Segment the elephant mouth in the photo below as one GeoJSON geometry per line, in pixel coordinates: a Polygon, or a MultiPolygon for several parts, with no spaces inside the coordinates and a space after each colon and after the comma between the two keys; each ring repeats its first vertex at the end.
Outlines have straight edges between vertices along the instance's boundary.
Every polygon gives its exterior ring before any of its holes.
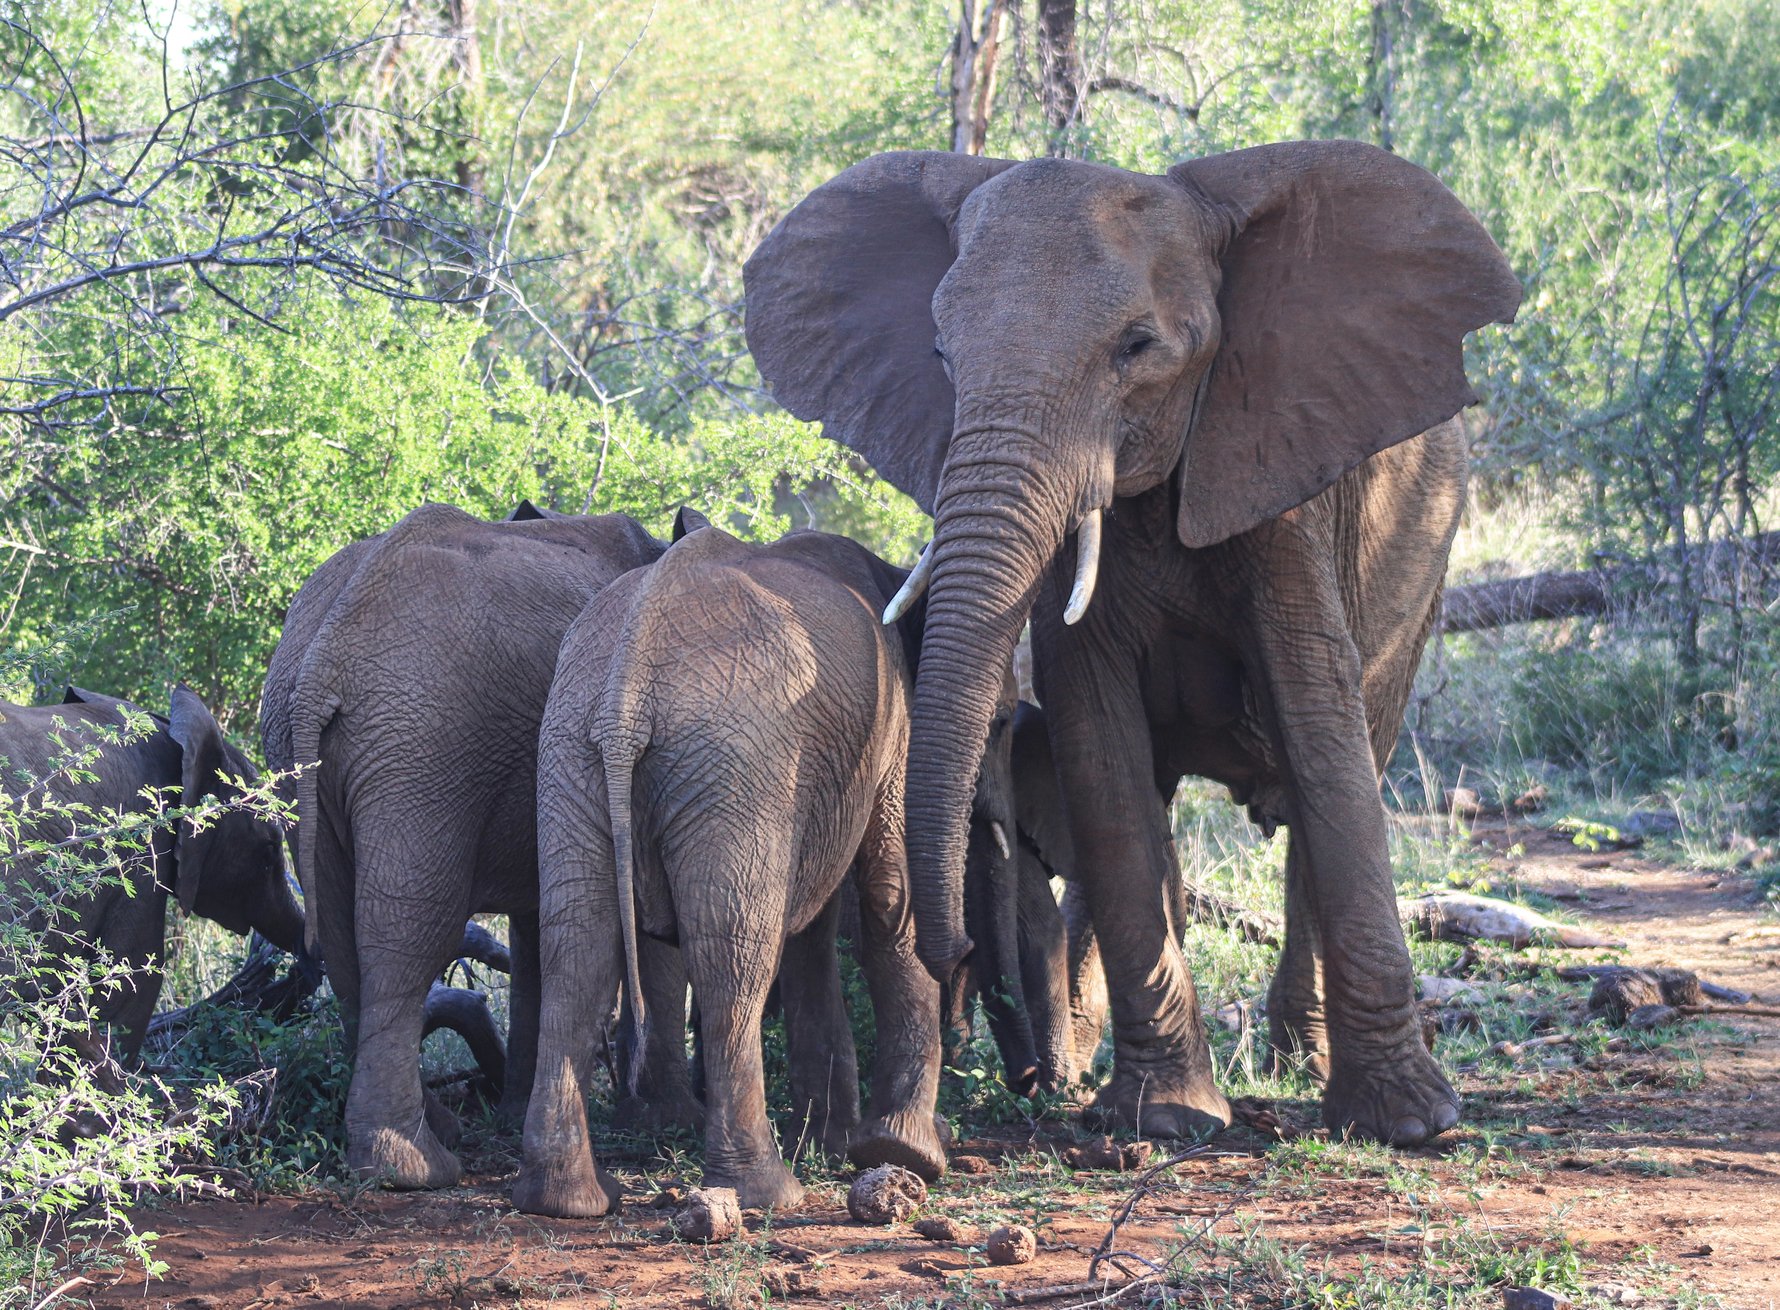
{"type": "MultiPolygon", "coordinates": [[[[1102,547],[1104,509],[1096,508],[1086,514],[1075,529],[1077,547],[1075,572],[1070,595],[1063,616],[1065,624],[1073,626],[1085,616],[1097,586],[1102,547]]],[[[882,622],[886,627],[899,621],[924,594],[931,582],[934,570],[934,549],[931,540],[923,549],[913,570],[882,613],[882,622]]]]}

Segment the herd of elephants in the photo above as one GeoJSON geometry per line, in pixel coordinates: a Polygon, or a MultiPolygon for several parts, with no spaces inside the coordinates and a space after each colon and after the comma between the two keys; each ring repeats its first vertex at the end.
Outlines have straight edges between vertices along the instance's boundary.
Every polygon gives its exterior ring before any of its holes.
{"type": "MultiPolygon", "coordinates": [[[[907,573],[846,538],[808,530],[749,545],[683,508],[665,544],[627,517],[520,510],[498,523],[433,504],[328,559],[291,601],[260,703],[265,764],[286,773],[297,819],[289,833],[246,812],[160,834],[135,898],[107,890],[83,907],[72,933],[142,967],[142,985],[105,1012],[132,1055],[158,994],[164,900],[324,961],[355,1057],[345,1120],[352,1168],[401,1188],[455,1184],[450,1117],[423,1086],[419,1056],[426,996],[476,913],[508,915],[513,966],[504,1109],[524,1125],[518,1208],[568,1218],[605,1214],[619,1190],[593,1158],[587,1116],[593,1061],[618,1015],[620,1121],[703,1127],[706,1185],[734,1187],[743,1207],[792,1206],[802,1195],[768,1120],[760,1028],[771,990],[784,1008],[793,1111],[824,1149],[937,1177],[947,1161],[936,1105],[945,997],[980,991],[1013,1087],[1059,1086],[1090,1061],[1110,1007],[1114,1064],[1088,1112],[1104,1125],[1185,1138],[1228,1123],[1179,940],[1185,914],[1167,804],[1184,774],[1217,780],[1265,831],[1287,826],[1286,934],[1266,1006],[1273,1049],[1318,1077],[1329,1131],[1414,1146],[1454,1126],[1460,1104],[1421,1036],[1410,960],[1397,918],[1379,783],[1438,604],[1466,487],[1464,338],[1516,313],[1520,285],[1481,223],[1429,172],[1370,145],[1328,140],[1276,144],[1193,160],[1157,177],[1079,161],[889,152],[848,168],[792,208],[746,263],[746,339],[778,403],[854,450],[934,517],[933,540],[907,573]],[[865,1111],[836,952],[855,951],[874,1007],[875,1053],[865,1111]],[[1035,706],[1018,700],[1010,663],[1029,624],[1035,706]],[[688,986],[702,1051],[702,1089],[687,1070],[688,986]],[[283,875],[288,840],[303,902],[283,875]]],[[[123,805],[145,784],[177,788],[188,804],[254,769],[183,686],[149,738],[104,755],[83,798],[123,805]]],[[[45,756],[52,720],[116,723],[117,701],[72,689],[65,705],[0,713],[0,753],[20,765],[45,756]]]]}

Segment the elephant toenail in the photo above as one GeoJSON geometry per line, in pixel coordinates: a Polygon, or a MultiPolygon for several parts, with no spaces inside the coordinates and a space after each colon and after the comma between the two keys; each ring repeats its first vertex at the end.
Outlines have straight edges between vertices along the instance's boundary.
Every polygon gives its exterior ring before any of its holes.
{"type": "Polygon", "coordinates": [[[1423,1121],[1418,1117],[1411,1114],[1398,1118],[1393,1128],[1391,1139],[1393,1145],[1402,1146],[1416,1146],[1427,1140],[1429,1135],[1423,1121]]]}

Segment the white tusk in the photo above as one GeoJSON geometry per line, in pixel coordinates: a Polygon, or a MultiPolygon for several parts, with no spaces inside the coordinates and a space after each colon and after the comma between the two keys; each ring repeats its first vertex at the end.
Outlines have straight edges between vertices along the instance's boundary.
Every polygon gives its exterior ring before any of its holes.
{"type": "Polygon", "coordinates": [[[1064,622],[1069,625],[1077,623],[1084,615],[1093,595],[1097,579],[1101,542],[1102,511],[1097,508],[1089,513],[1080,524],[1077,534],[1077,564],[1074,585],[1064,615],[1064,622]]]}
{"type": "Polygon", "coordinates": [[[1001,856],[1005,860],[1011,858],[1011,849],[1004,826],[998,821],[991,821],[990,826],[991,833],[1001,856]]]}
{"type": "Polygon", "coordinates": [[[916,565],[901,588],[887,605],[882,616],[882,624],[889,625],[899,620],[907,610],[925,591],[931,578],[933,567],[933,545],[930,541],[921,553],[916,565]]]}

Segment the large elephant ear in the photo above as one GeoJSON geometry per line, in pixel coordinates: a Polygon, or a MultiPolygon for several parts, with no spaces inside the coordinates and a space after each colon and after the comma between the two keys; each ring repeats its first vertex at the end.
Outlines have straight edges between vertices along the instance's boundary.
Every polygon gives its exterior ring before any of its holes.
{"type": "Polygon", "coordinates": [[[954,391],[936,351],[931,298],[954,259],[953,219],[969,192],[1013,163],[940,152],[900,152],[878,155],[848,169],[811,193],[774,228],[744,266],[747,342],[777,401],[799,419],[822,421],[826,435],[859,452],[887,479],[932,513],[954,414],[954,391]]]}
{"type": "MultiPolygon", "coordinates": [[[[219,773],[240,771],[231,767],[223,734],[207,707],[189,688],[181,684],[173,691],[167,730],[182,750],[181,806],[195,806],[207,795],[219,790],[219,773]]],[[[186,913],[193,911],[216,825],[194,835],[187,820],[178,822],[175,846],[176,885],[173,890],[186,913]]]]}
{"type": "Polygon", "coordinates": [[[1190,161],[1168,174],[1227,216],[1234,234],[1222,259],[1221,340],[1183,457],[1178,529],[1182,543],[1196,548],[1222,541],[1308,500],[1371,455],[1442,422],[1476,400],[1463,372],[1464,335],[1490,322],[1510,322],[1520,302],[1521,286],[1487,231],[1439,180],[1422,168],[1374,147],[1351,140],[1268,145],[1190,161]]]}

